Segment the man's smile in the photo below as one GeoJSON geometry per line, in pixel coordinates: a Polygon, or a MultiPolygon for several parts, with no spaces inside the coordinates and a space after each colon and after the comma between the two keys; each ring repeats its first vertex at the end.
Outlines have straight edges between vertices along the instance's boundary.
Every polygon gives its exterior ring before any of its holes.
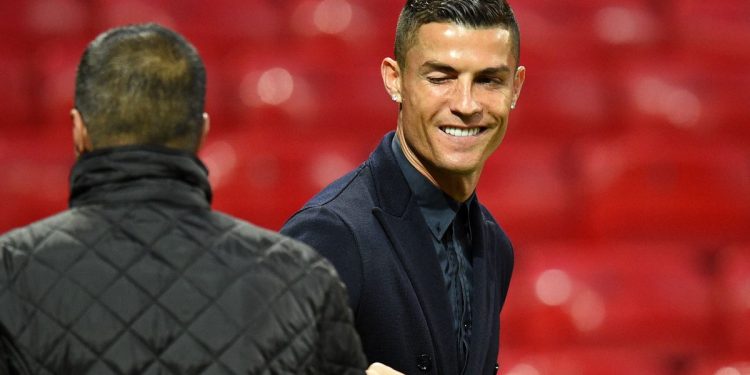
{"type": "Polygon", "coordinates": [[[476,127],[468,128],[463,128],[447,126],[442,126],[444,127],[440,127],[440,130],[449,135],[457,137],[463,137],[476,136],[485,129],[483,128],[476,127]]]}

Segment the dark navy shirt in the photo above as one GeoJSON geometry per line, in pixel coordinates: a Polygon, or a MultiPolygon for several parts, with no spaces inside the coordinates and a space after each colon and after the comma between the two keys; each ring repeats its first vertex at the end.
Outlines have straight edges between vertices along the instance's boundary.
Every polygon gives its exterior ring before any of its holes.
{"type": "Polygon", "coordinates": [[[398,164],[411,190],[415,195],[422,214],[432,234],[433,243],[439,260],[452,310],[453,326],[457,339],[458,357],[461,368],[464,368],[468,358],[471,328],[472,273],[471,256],[471,231],[469,217],[470,203],[477,198],[475,193],[464,203],[457,202],[443,192],[412,166],[403,153],[398,138],[394,137],[391,145],[398,164]]]}

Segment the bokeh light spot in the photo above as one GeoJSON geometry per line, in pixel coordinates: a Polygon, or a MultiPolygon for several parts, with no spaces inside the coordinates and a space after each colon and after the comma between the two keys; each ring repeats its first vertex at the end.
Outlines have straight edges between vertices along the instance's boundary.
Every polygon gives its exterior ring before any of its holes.
{"type": "Polygon", "coordinates": [[[594,291],[589,290],[575,296],[572,301],[570,312],[573,323],[580,331],[585,332],[593,331],[602,325],[605,319],[606,313],[605,305],[601,297],[594,291]]]}
{"type": "Polygon", "coordinates": [[[737,368],[731,367],[723,367],[716,372],[715,375],[742,375],[742,374],[737,368]]]}
{"type": "Polygon", "coordinates": [[[337,34],[343,32],[350,26],[352,18],[352,6],[345,0],[324,0],[318,4],[314,12],[313,19],[316,26],[322,33],[337,34]]]}
{"type": "Polygon", "coordinates": [[[533,366],[525,363],[521,363],[511,369],[508,373],[508,375],[540,375],[540,372],[533,366]]]}
{"type": "Polygon", "coordinates": [[[558,306],[567,302],[571,296],[572,288],[572,283],[568,274],[563,271],[556,269],[551,269],[542,273],[537,280],[536,285],[536,295],[542,303],[552,306],[558,306]]]}
{"type": "Polygon", "coordinates": [[[221,187],[232,174],[238,159],[237,152],[232,145],[225,141],[218,141],[206,145],[201,152],[201,158],[209,171],[209,180],[213,188],[221,187]]]}
{"type": "Polygon", "coordinates": [[[264,72],[259,78],[257,84],[257,95],[263,103],[271,105],[279,105],[287,101],[292,95],[294,91],[294,80],[292,75],[286,69],[280,68],[273,68],[264,72]]]}

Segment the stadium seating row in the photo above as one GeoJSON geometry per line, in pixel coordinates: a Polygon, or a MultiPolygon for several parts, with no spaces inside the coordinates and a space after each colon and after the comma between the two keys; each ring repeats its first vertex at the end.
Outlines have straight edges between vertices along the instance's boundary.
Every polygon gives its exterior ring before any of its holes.
{"type": "MultiPolygon", "coordinates": [[[[596,0],[511,0],[522,27],[522,62],[529,69],[524,90],[502,146],[488,161],[478,192],[514,241],[517,269],[503,314],[501,372],[510,375],[741,375],[750,374],[750,161],[749,63],[750,59],[750,3],[746,0],[596,0]]],[[[3,203],[0,233],[64,209],[69,169],[73,161],[68,112],[71,107],[76,64],[90,39],[105,28],[126,23],[154,21],[176,28],[192,40],[206,61],[209,79],[207,105],[214,126],[201,156],[209,168],[215,207],[275,230],[316,191],[366,158],[383,133],[395,126],[396,108],[383,91],[379,70],[380,59],[392,53],[392,31],[403,0],[152,0],[31,0],[0,2],[0,131],[0,199],[3,203]]]]}
{"type": "MultiPolygon", "coordinates": [[[[635,131],[624,136],[603,140],[556,141],[508,135],[500,150],[488,160],[478,193],[516,241],[537,241],[541,239],[596,238],[668,240],[679,239],[710,245],[750,239],[750,194],[750,154],[742,142],[733,143],[672,131],[635,131]]],[[[292,121],[285,127],[275,125],[289,115],[269,112],[253,127],[211,136],[200,156],[207,162],[216,193],[216,206],[271,228],[278,228],[288,216],[319,189],[363,161],[387,129],[363,131],[357,138],[345,131],[338,135],[308,128],[304,120],[292,121]]],[[[4,180],[0,193],[9,198],[20,193],[34,195],[23,186],[52,186],[56,192],[54,199],[64,203],[67,170],[71,162],[70,125],[64,123],[54,128],[42,129],[30,127],[18,131],[26,135],[6,139],[1,156],[5,167],[0,172],[4,180]],[[50,169],[63,178],[50,179],[50,169]]],[[[7,212],[3,220],[19,225],[31,217],[40,216],[48,210],[7,212]]],[[[360,124],[342,123],[342,127],[356,127],[360,124]]],[[[39,207],[50,202],[45,198],[39,207]]],[[[29,195],[29,201],[40,200],[29,195]]]]}

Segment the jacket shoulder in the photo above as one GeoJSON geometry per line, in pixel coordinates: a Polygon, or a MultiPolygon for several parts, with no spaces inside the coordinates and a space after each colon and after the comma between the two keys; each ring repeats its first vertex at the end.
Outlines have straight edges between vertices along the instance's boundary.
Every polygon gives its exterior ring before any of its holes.
{"type": "Polygon", "coordinates": [[[360,231],[368,225],[360,225],[366,222],[376,204],[373,195],[373,185],[370,167],[367,161],[357,168],[329,185],[311,199],[288,219],[281,230],[281,233],[303,241],[318,250],[322,244],[312,243],[301,237],[298,232],[302,232],[314,237],[330,239],[335,243],[341,241],[354,240],[360,231]]]}
{"type": "Polygon", "coordinates": [[[334,181],[311,198],[300,210],[312,207],[336,205],[336,202],[347,201],[358,195],[367,189],[369,170],[369,163],[366,161],[355,169],[334,181]]]}
{"type": "MultiPolygon", "coordinates": [[[[280,310],[284,303],[275,303],[274,300],[287,301],[289,295],[299,304],[307,306],[315,311],[314,317],[308,323],[317,330],[317,353],[314,366],[322,373],[361,374],[366,364],[366,360],[361,350],[361,344],[354,328],[352,313],[347,304],[346,287],[331,263],[310,246],[287,236],[221,213],[216,213],[226,220],[231,220],[235,224],[222,241],[213,249],[213,253],[222,254],[230,253],[232,248],[241,247],[252,254],[246,264],[252,271],[243,273],[249,282],[253,282],[252,290],[263,290],[266,296],[276,296],[273,301],[268,301],[268,309],[283,321],[302,320],[290,316],[299,313],[294,308],[292,311],[280,310]]],[[[296,342],[298,338],[292,338],[291,341],[296,342]]]]}
{"type": "Polygon", "coordinates": [[[350,305],[356,310],[363,285],[362,244],[367,241],[374,219],[371,213],[375,205],[372,196],[371,170],[367,161],[356,169],[329,185],[289,218],[281,230],[282,234],[287,235],[312,247],[333,264],[347,287],[350,305]]]}
{"type": "Polygon", "coordinates": [[[287,267],[297,267],[301,269],[318,269],[324,273],[335,275],[332,265],[327,261],[315,250],[307,244],[282,234],[220,212],[213,212],[223,221],[232,222],[231,226],[213,245],[211,251],[220,256],[230,253],[239,254],[246,258],[257,260],[262,258],[264,262],[275,262],[282,263],[287,267]]]}
{"type": "Polygon", "coordinates": [[[13,248],[16,253],[29,253],[40,247],[40,244],[52,234],[56,232],[65,231],[66,227],[79,216],[75,209],[69,209],[27,225],[13,229],[0,236],[0,247],[7,249],[13,248]]]}

